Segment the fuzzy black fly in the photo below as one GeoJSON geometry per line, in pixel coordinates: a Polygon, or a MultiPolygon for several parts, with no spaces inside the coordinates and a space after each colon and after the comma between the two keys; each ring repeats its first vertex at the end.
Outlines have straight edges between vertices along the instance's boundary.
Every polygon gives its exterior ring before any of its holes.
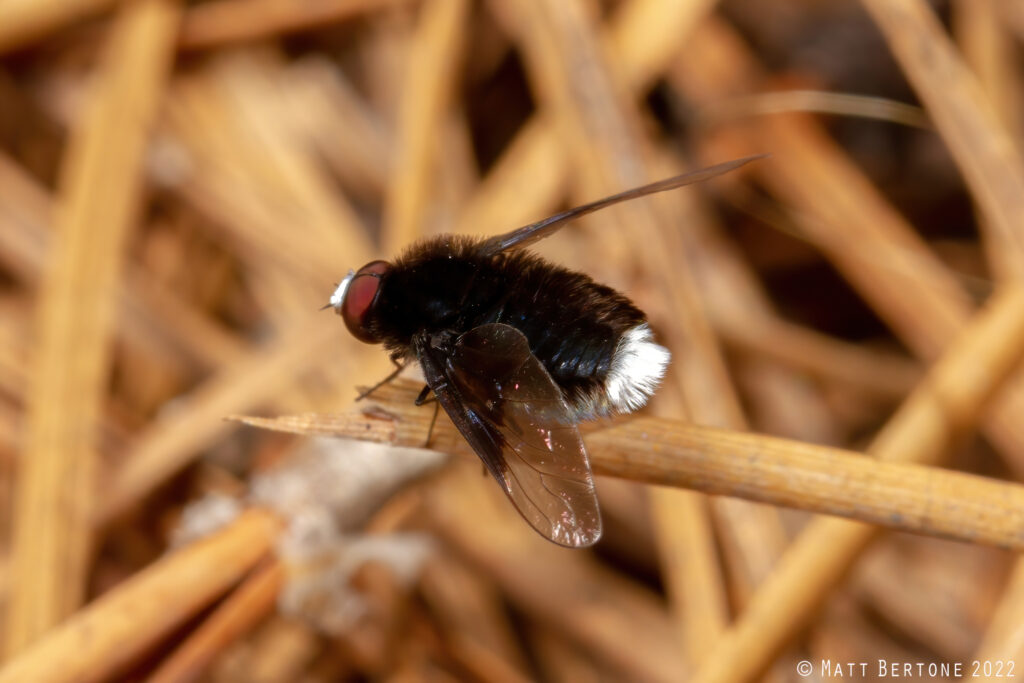
{"type": "Polygon", "coordinates": [[[527,522],[548,540],[569,547],[587,547],[599,540],[602,526],[589,460],[576,425],[581,420],[634,411],[646,403],[665,373],[670,353],[654,342],[644,314],[628,298],[580,273],[554,265],[520,249],[548,236],[571,220],[613,204],[699,182],[727,172],[760,157],[747,157],[637,188],[568,210],[502,235],[483,240],[451,235],[435,237],[415,245],[393,263],[374,261],[344,279],[329,300],[352,334],[363,342],[383,344],[399,368],[415,358],[421,365],[430,390],[527,522]]]}

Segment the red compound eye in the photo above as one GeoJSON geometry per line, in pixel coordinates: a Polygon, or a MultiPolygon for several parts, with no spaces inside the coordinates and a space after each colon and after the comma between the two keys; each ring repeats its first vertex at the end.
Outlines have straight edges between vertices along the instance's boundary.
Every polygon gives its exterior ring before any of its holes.
{"type": "Polygon", "coordinates": [[[376,343],[380,341],[367,328],[369,317],[379,290],[381,278],[391,267],[389,263],[377,260],[363,266],[353,277],[347,288],[342,306],[342,317],[351,334],[361,341],[368,343],[376,343]]]}

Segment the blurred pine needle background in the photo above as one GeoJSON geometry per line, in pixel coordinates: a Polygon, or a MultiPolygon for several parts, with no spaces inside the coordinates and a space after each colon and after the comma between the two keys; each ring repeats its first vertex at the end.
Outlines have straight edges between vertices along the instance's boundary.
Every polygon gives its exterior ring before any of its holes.
{"type": "Polygon", "coordinates": [[[1024,487],[1024,374],[1014,371],[1024,348],[1024,79],[1024,2],[1003,0],[0,0],[0,510],[0,681],[785,681],[832,679],[825,665],[867,662],[913,663],[915,677],[1024,678],[1024,487]],[[344,273],[436,233],[498,234],[567,207],[691,169],[758,152],[772,155],[712,182],[594,213],[534,248],[547,259],[587,273],[634,298],[674,357],[668,377],[642,418],[585,425],[607,531],[593,550],[565,551],[532,533],[441,417],[434,451],[418,449],[433,409],[413,409],[416,372],[376,396],[378,413],[352,412],[356,393],[391,370],[383,349],[358,343],[323,305],[344,273]],[[347,415],[292,434],[254,429],[227,416],[347,415]]]}

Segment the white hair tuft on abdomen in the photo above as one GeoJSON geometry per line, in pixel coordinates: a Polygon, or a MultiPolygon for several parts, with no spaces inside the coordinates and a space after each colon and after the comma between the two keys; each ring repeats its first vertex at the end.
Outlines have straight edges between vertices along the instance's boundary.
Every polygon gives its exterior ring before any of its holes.
{"type": "Polygon", "coordinates": [[[634,411],[643,406],[654,392],[665,374],[670,358],[669,350],[653,342],[653,336],[647,323],[642,323],[624,333],[620,339],[612,358],[611,367],[605,383],[606,393],[613,409],[618,412],[625,413],[634,411]]]}

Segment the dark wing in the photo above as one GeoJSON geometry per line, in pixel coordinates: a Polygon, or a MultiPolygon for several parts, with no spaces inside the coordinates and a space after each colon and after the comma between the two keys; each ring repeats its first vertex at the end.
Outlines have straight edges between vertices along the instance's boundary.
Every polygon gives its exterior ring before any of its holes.
{"type": "Polygon", "coordinates": [[[510,248],[527,246],[552,234],[568,222],[611,205],[647,195],[665,191],[704,181],[733,170],[750,162],[768,156],[763,154],[741,158],[670,178],[615,194],[596,201],[573,208],[504,234],[491,237],[480,244],[479,253],[486,256],[493,255],[510,248]]]}
{"type": "Polygon", "coordinates": [[[569,408],[558,387],[538,359],[532,355],[526,337],[513,326],[486,323],[456,338],[452,335],[417,335],[412,342],[428,383],[439,402],[527,522],[542,535],[561,546],[584,547],[594,544],[601,535],[602,525],[588,457],[569,408]]]}

